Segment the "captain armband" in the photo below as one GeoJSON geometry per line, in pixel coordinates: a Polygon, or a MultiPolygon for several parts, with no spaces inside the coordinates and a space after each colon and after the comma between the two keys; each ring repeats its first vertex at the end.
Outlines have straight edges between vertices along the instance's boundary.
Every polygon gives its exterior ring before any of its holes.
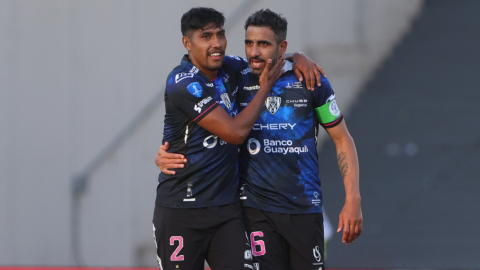
{"type": "Polygon", "coordinates": [[[336,99],[334,99],[321,106],[314,109],[316,117],[319,122],[324,128],[328,128],[333,127],[342,122],[343,116],[336,103],[336,99]]]}

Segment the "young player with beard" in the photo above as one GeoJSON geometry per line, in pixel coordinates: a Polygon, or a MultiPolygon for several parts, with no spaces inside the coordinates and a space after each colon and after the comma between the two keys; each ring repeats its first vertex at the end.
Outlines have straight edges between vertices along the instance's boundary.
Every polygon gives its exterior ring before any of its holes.
{"type": "Polygon", "coordinates": [[[156,206],[154,212],[154,235],[157,246],[157,259],[161,269],[202,269],[205,259],[213,269],[250,269],[250,246],[246,238],[241,206],[238,196],[238,145],[242,143],[250,131],[272,86],[281,74],[281,70],[284,60],[280,59],[276,65],[268,63],[265,72],[260,78],[258,94],[252,101],[249,107],[239,113],[236,98],[238,90],[238,81],[243,79],[240,71],[247,69],[247,62],[237,57],[225,57],[226,41],[223,15],[214,9],[204,8],[194,8],[183,15],[181,22],[184,45],[188,52],[179,65],[168,75],[165,96],[165,105],[166,111],[163,140],[171,142],[172,150],[190,158],[182,172],[176,175],[160,174],[157,190],[156,206]]]}
{"type": "MultiPolygon", "coordinates": [[[[249,228],[253,254],[260,265],[261,269],[320,269],[324,268],[322,200],[316,149],[317,125],[322,125],[334,141],[337,149],[337,158],[344,182],[346,194],[345,204],[339,216],[338,232],[344,231],[342,241],[347,244],[352,242],[360,235],[363,223],[360,202],[358,161],[354,144],[346,126],[341,113],[336,105],[335,96],[328,81],[322,76],[322,87],[316,87],[314,92],[307,91],[304,83],[300,83],[286,64],[286,71],[273,87],[265,107],[262,111],[240,152],[240,169],[242,188],[242,197],[247,226],[249,228]]],[[[265,71],[266,63],[265,59],[280,57],[285,51],[287,46],[286,37],[287,23],[285,19],[268,9],[259,11],[249,17],[245,25],[246,32],[245,45],[251,72],[244,72],[244,91],[240,91],[239,98],[240,109],[250,107],[259,85],[258,76],[265,71]]],[[[174,164],[180,161],[176,156],[167,154],[161,149],[157,158],[161,156],[164,161],[156,160],[163,172],[168,172],[168,166],[160,166],[167,164],[174,164]]]]}

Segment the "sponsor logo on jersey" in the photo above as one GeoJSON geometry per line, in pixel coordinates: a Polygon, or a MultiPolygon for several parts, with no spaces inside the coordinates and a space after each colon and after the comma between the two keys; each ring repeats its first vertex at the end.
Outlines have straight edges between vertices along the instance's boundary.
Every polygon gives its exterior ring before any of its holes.
{"type": "Polygon", "coordinates": [[[228,81],[230,77],[230,75],[229,74],[225,74],[224,78],[223,76],[223,81],[225,82],[229,82],[228,81]]]}
{"type": "Polygon", "coordinates": [[[260,88],[260,86],[259,85],[255,85],[253,86],[244,86],[244,87],[243,89],[248,91],[259,90],[260,88]]]}
{"type": "Polygon", "coordinates": [[[336,100],[332,100],[334,101],[331,101],[329,108],[330,113],[335,116],[339,116],[340,115],[340,111],[336,103],[336,100]]]}
{"type": "Polygon", "coordinates": [[[290,89],[293,87],[290,85],[290,81],[289,83],[288,81],[287,86],[285,86],[286,89],[290,89]]]}
{"type": "Polygon", "coordinates": [[[318,192],[315,191],[313,195],[314,195],[315,199],[312,199],[311,201],[313,205],[318,206],[321,204],[321,199],[319,199],[319,195],[320,196],[318,192]]]}
{"type": "Polygon", "coordinates": [[[254,138],[250,138],[248,141],[248,143],[247,147],[251,155],[255,155],[258,154],[261,149],[261,146],[259,141],[258,140],[254,138]]]}
{"type": "Polygon", "coordinates": [[[203,90],[199,82],[193,82],[187,86],[189,93],[198,98],[202,96],[203,90]]]}
{"type": "Polygon", "coordinates": [[[194,106],[194,110],[198,112],[199,113],[201,113],[202,107],[206,104],[212,100],[212,97],[208,96],[210,97],[207,97],[202,100],[194,106]]]}
{"type": "Polygon", "coordinates": [[[245,250],[244,254],[244,258],[247,260],[252,260],[252,254],[251,250],[245,250]]]}
{"type": "MultiPolygon", "coordinates": [[[[292,140],[275,140],[263,139],[263,152],[268,154],[273,153],[279,153],[285,155],[289,153],[293,153],[298,154],[308,152],[308,147],[305,145],[301,147],[294,147],[292,140]]],[[[254,155],[258,154],[261,150],[262,146],[260,142],[255,138],[250,138],[248,141],[247,148],[250,154],[254,155]]]]}
{"type": "Polygon", "coordinates": [[[232,107],[229,97],[228,93],[223,93],[222,95],[221,93],[221,98],[225,106],[229,111],[230,109],[231,111],[232,107]]]}
{"type": "Polygon", "coordinates": [[[268,154],[269,153],[278,153],[286,155],[287,153],[291,153],[300,154],[306,152],[308,152],[308,147],[305,145],[301,147],[293,147],[293,142],[290,140],[274,140],[264,139],[264,147],[263,151],[268,154]]]}
{"type": "Polygon", "coordinates": [[[214,84],[212,83],[206,83],[206,86],[210,87],[214,87],[214,84]]]}
{"type": "Polygon", "coordinates": [[[252,130],[281,130],[294,129],[294,128],[296,125],[296,123],[291,124],[289,123],[274,123],[262,125],[263,124],[254,124],[252,130]]]}
{"type": "Polygon", "coordinates": [[[286,100],[286,103],[306,103],[309,101],[306,99],[297,99],[293,100],[286,100]]]}
{"type": "Polygon", "coordinates": [[[197,67],[193,66],[191,70],[188,72],[195,74],[196,74],[200,71],[199,70],[197,67]]]}
{"type": "Polygon", "coordinates": [[[265,102],[267,110],[272,114],[275,114],[278,110],[280,107],[281,101],[281,97],[268,97],[266,101],[265,102]]]}
{"type": "Polygon", "coordinates": [[[243,75],[245,75],[251,72],[250,68],[247,68],[241,71],[242,76],[243,75]]]}
{"type": "Polygon", "coordinates": [[[210,135],[204,139],[203,146],[206,148],[211,148],[215,147],[218,143],[221,145],[227,144],[226,142],[214,135],[210,135]]]}
{"type": "Polygon", "coordinates": [[[196,74],[192,73],[183,73],[185,72],[176,74],[175,78],[175,82],[177,83],[182,80],[186,78],[191,78],[196,74]]]}
{"type": "Polygon", "coordinates": [[[313,248],[313,253],[314,257],[318,263],[319,262],[320,262],[322,258],[321,253],[319,249],[319,246],[315,246],[315,248],[313,248]]]}
{"type": "Polygon", "coordinates": [[[299,89],[303,88],[303,86],[301,82],[294,82],[293,84],[293,88],[295,88],[299,89]]]}

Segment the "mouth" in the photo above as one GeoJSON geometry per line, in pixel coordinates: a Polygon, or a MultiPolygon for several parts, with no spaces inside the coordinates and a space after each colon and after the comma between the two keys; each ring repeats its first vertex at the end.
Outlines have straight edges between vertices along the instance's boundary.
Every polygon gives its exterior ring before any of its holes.
{"type": "Polygon", "coordinates": [[[251,58],[249,62],[250,62],[250,65],[252,69],[259,69],[263,68],[265,64],[265,60],[257,58],[255,59],[251,58]]]}
{"type": "Polygon", "coordinates": [[[224,54],[224,52],[219,50],[215,50],[217,51],[212,51],[208,52],[207,56],[213,59],[214,60],[221,60],[224,54]]]}

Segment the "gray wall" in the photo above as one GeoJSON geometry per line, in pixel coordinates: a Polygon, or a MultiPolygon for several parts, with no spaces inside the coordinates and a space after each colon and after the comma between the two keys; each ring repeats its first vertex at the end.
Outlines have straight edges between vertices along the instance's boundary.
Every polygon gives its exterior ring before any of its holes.
{"type": "Polygon", "coordinates": [[[247,16],[258,9],[268,7],[289,19],[288,51],[304,51],[323,66],[339,97],[339,104],[347,111],[358,90],[389,53],[394,45],[409,28],[410,23],[422,7],[422,1],[341,0],[267,1],[122,1],[0,0],[0,265],[73,265],[77,263],[94,266],[155,266],[151,226],[158,169],[154,165],[153,158],[161,143],[163,126],[163,104],[158,101],[157,108],[113,153],[89,178],[86,192],[80,197],[78,242],[72,242],[72,177],[85,169],[88,165],[163,88],[166,76],[186,51],[181,44],[179,21],[182,14],[192,6],[211,6],[224,13],[227,19],[228,54],[243,55],[243,23],[247,16]],[[74,260],[73,243],[78,243],[80,260],[74,260]]]}

